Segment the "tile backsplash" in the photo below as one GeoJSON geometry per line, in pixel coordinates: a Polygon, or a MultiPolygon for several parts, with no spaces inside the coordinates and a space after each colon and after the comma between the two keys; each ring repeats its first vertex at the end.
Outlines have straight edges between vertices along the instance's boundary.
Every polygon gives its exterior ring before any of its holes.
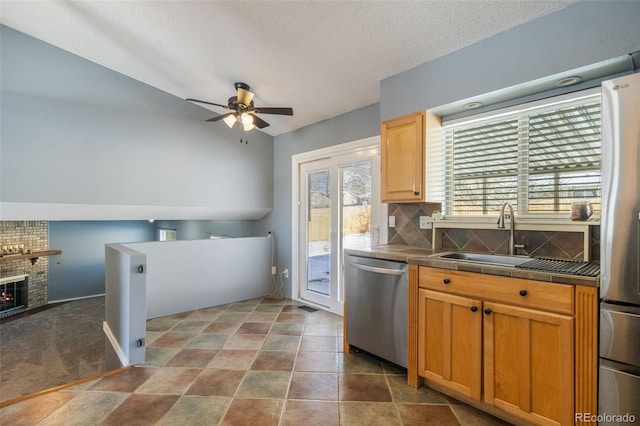
{"type": "Polygon", "coordinates": [[[420,216],[430,216],[436,210],[441,211],[441,204],[437,203],[401,203],[395,204],[393,203],[388,205],[388,215],[395,216],[396,226],[388,229],[388,243],[406,245],[423,248],[432,248],[432,229],[419,229],[420,216]]]}
{"type": "MultiPolygon", "coordinates": [[[[553,231],[515,231],[516,242],[520,244],[525,238],[525,249],[518,249],[518,254],[552,258],[584,260],[584,238],[582,232],[553,231]]],[[[442,229],[442,249],[457,250],[476,252],[504,254],[508,254],[509,230],[475,229],[442,229]]],[[[599,227],[591,227],[591,260],[599,260],[599,227]],[[596,233],[593,228],[598,228],[596,233]]]]}
{"type": "MultiPolygon", "coordinates": [[[[554,258],[583,260],[585,249],[584,237],[582,232],[569,231],[543,231],[517,230],[515,234],[516,242],[520,244],[524,237],[526,248],[518,250],[518,254],[554,258]]],[[[433,229],[420,230],[419,226],[420,216],[431,216],[434,210],[441,210],[441,205],[430,203],[408,203],[406,204],[389,204],[388,214],[395,216],[396,226],[388,229],[388,243],[406,245],[423,248],[433,248],[433,229]]],[[[506,254],[508,250],[509,231],[500,229],[475,229],[443,228],[439,231],[442,239],[442,249],[468,251],[485,253],[506,254]]],[[[599,261],[600,255],[600,226],[590,226],[590,260],[599,261]]]]}

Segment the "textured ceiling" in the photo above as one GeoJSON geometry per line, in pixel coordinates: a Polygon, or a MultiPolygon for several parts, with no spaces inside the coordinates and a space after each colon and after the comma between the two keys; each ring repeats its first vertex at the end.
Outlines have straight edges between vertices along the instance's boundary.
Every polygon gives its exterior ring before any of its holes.
{"type": "MultiPolygon", "coordinates": [[[[248,83],[256,94],[254,101],[257,106],[292,106],[294,117],[261,115],[271,126],[264,129],[267,134],[278,135],[379,101],[381,80],[470,45],[498,33],[566,7],[578,0],[475,0],[373,1],[84,1],[78,2],[1,0],[0,5],[0,20],[3,24],[181,98],[192,97],[224,104],[235,92],[233,82],[240,81],[248,83]]],[[[217,114],[225,111],[219,108],[211,107],[217,114]]]]}

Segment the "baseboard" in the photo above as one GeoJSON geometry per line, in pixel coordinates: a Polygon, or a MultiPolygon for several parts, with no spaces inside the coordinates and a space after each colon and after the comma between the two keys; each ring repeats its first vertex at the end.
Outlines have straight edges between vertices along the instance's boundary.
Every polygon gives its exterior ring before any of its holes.
{"type": "Polygon", "coordinates": [[[48,304],[55,304],[62,303],[79,300],[94,298],[100,297],[104,297],[106,293],[101,293],[103,294],[92,295],[79,297],[64,299],[54,300],[50,300],[46,303],[48,304]]]}

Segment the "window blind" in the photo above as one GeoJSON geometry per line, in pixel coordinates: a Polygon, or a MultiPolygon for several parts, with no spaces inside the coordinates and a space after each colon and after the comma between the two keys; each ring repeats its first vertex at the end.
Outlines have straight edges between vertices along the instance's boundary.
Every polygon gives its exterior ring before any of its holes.
{"type": "Polygon", "coordinates": [[[600,197],[600,164],[601,148],[600,125],[600,99],[583,104],[573,105],[529,115],[528,123],[528,163],[529,173],[528,196],[528,212],[548,212],[569,211],[571,201],[578,199],[588,199],[599,211],[600,197]]]}
{"type": "Polygon", "coordinates": [[[574,101],[534,108],[460,125],[445,127],[445,213],[456,215],[497,215],[503,202],[510,202],[522,214],[568,212],[571,201],[587,199],[599,210],[600,194],[600,98],[598,94],[574,101]]]}

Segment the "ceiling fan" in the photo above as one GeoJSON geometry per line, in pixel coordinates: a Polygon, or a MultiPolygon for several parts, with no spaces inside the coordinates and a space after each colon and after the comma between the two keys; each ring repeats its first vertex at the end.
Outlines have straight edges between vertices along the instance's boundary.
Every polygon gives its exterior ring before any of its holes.
{"type": "Polygon", "coordinates": [[[188,101],[221,107],[232,111],[212,118],[205,121],[212,122],[223,120],[231,129],[237,121],[241,124],[246,132],[256,127],[261,129],[270,125],[255,114],[293,115],[293,109],[290,107],[256,107],[253,101],[254,93],[250,91],[250,86],[241,82],[236,82],[234,85],[237,91],[237,95],[229,98],[226,105],[190,98],[185,99],[188,101]]]}

